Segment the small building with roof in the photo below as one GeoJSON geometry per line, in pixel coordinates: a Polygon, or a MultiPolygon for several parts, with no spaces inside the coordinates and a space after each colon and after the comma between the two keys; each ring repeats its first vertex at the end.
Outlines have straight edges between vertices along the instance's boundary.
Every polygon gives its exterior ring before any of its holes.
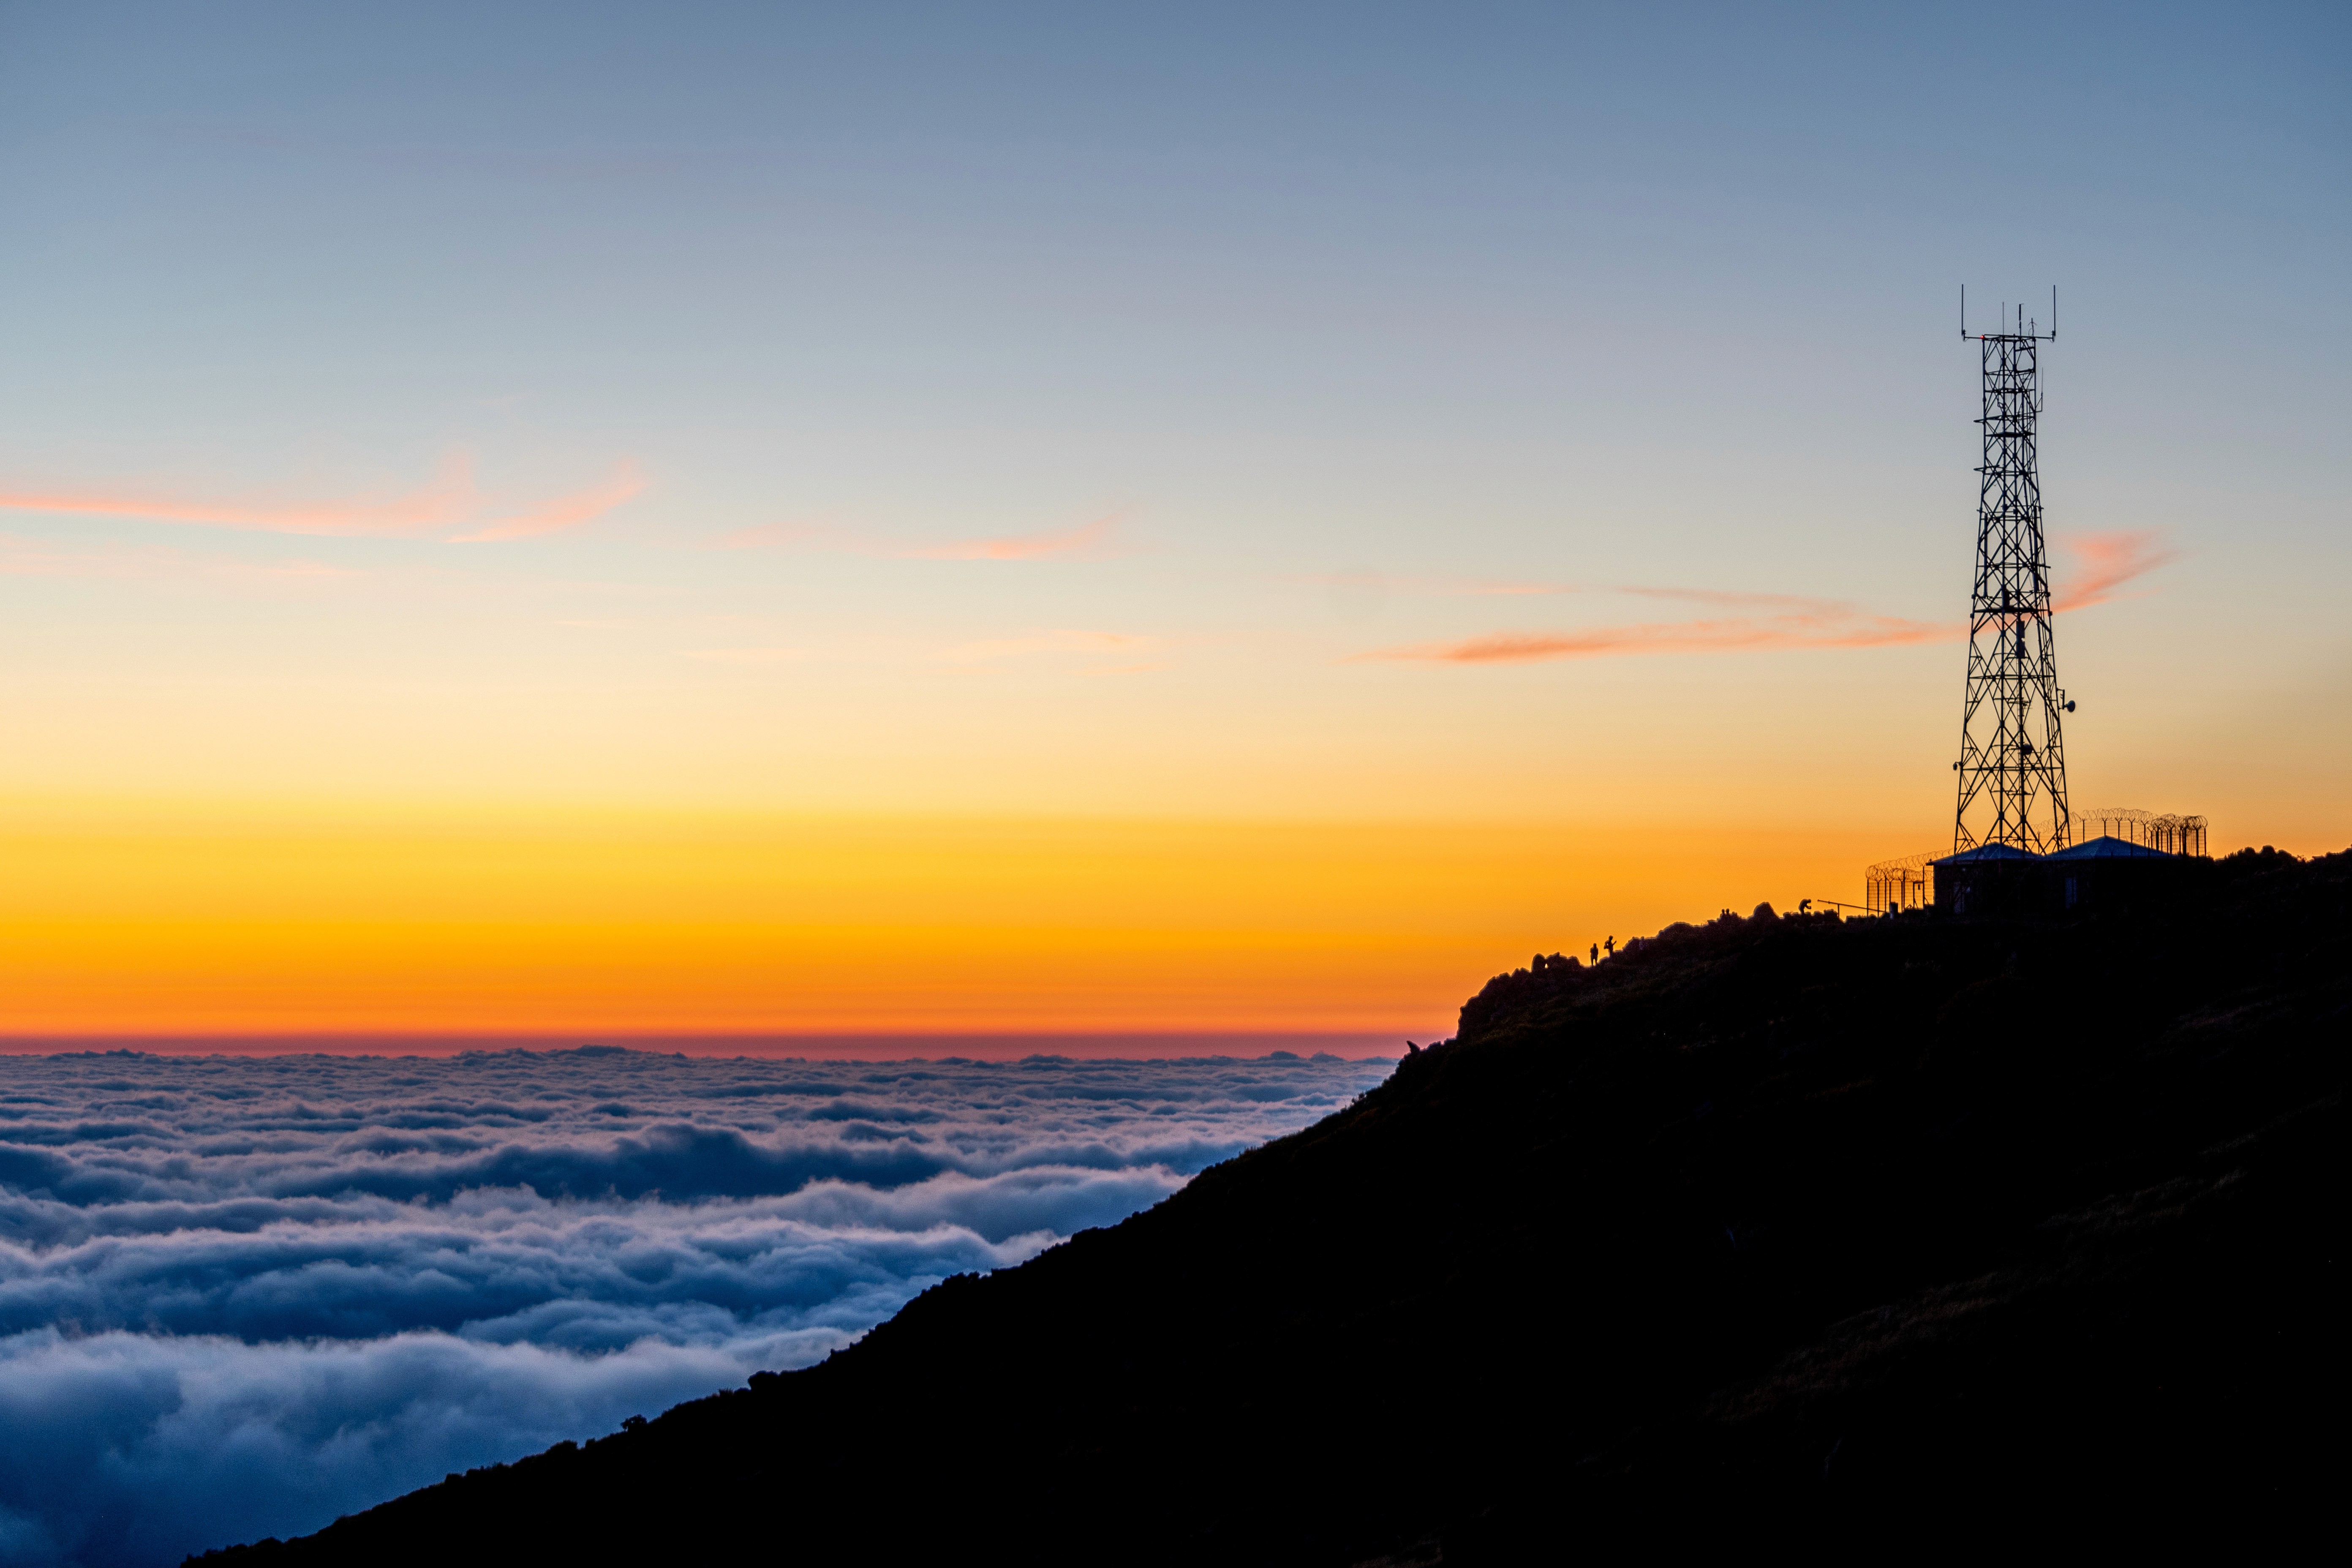
{"type": "Polygon", "coordinates": [[[2047,858],[2011,845],[1993,842],[1933,860],[1934,908],[1941,914],[2014,914],[2049,907],[2047,858]]]}
{"type": "Polygon", "coordinates": [[[2053,913],[2074,910],[2122,908],[2173,892],[2204,858],[2112,835],[2103,835],[2048,854],[2036,854],[2005,844],[1989,844],[1932,861],[1935,910],[1953,915],[2053,913]]]}

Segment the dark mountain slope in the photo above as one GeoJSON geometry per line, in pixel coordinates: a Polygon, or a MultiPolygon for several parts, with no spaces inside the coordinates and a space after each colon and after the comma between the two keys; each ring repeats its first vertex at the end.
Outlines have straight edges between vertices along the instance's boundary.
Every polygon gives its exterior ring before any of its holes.
{"type": "Polygon", "coordinates": [[[813,1563],[1003,1556],[1086,1562],[1524,1562],[1633,1531],[1650,1541],[1898,1521],[1907,1539],[2011,1534],[2053,1504],[2105,1536],[2279,1524],[2318,1510],[2341,1470],[2341,1100],[2352,1000],[2347,861],[2246,855],[2226,861],[2177,909],[2073,922],[1755,920],[1673,928],[1595,970],[1556,960],[1497,979],[1465,1008],[1460,1039],[1408,1058],[1388,1084],[1318,1126],[1213,1169],[1160,1207],[992,1277],[952,1279],[825,1364],[681,1407],[635,1431],[449,1480],[298,1541],[234,1553],[257,1564],[407,1561],[454,1552],[614,1561],[706,1552],[813,1563]]]}

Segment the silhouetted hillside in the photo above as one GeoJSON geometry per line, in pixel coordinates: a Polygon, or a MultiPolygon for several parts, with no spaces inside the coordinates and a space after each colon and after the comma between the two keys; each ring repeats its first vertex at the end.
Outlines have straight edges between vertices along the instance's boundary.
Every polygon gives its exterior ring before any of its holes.
{"type": "Polygon", "coordinates": [[[2011,1548],[2051,1509],[2103,1541],[2222,1527],[2241,1543],[2315,1511],[2336,1488],[2345,1298],[2336,1202],[2352,967],[2346,854],[2307,863],[2269,853],[2223,861],[2193,908],[2068,922],[1738,918],[1665,931],[1594,969],[1557,958],[1495,981],[1465,1008],[1461,1038],[1408,1058],[1389,1083],[1317,1126],[1208,1171],[1174,1199],[999,1275],[952,1279],[825,1364],[683,1406],[641,1427],[415,1492],[298,1542],[239,1550],[238,1564],[429,1561],[455,1552],[535,1561],[681,1561],[723,1550],[765,1561],[1407,1562],[1529,1561],[1629,1531],[1655,1552],[1715,1531],[1756,1542],[1874,1521],[1903,1553],[1976,1534],[2011,1548]]]}

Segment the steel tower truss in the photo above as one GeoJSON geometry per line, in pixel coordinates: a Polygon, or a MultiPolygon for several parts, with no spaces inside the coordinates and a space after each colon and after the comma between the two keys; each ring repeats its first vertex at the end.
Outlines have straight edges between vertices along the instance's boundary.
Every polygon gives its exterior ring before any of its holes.
{"type": "Polygon", "coordinates": [[[2013,331],[2004,310],[2003,332],[1977,335],[1982,357],[1982,458],[1977,549],[1958,776],[1954,850],[2000,843],[2037,854],[2066,847],[2072,836],[2063,760],[2061,715],[2070,707],[2057,683],[2051,616],[2052,605],[2037,463],[2037,419],[2042,408],[2038,360],[2040,344],[2055,337],[2044,335],[2019,310],[2013,331]]]}

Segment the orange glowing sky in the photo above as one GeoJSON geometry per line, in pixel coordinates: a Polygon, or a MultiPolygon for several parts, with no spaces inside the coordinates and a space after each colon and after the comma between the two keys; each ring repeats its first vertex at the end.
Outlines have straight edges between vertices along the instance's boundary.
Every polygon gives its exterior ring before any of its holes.
{"type": "Polygon", "coordinates": [[[2074,802],[2207,815],[2215,844],[2325,851],[2352,842],[2352,673],[2341,268],[2348,237],[2342,85],[2282,38],[2178,18],[2079,45],[2096,79],[1891,19],[1876,31],[1791,16],[1670,37],[1639,17],[1368,23],[1339,69],[1320,30],[1266,23],[1245,53],[1175,21],[1037,35],[1013,56],[951,17],[928,47],[754,23],[707,38],[600,15],[576,48],[486,21],[469,70],[396,16],[328,33],[183,30],[127,41],[60,15],[12,20],[0,60],[0,179],[16,230],[0,278],[0,1038],[86,1038],[1324,1035],[1377,1044],[1446,1034],[1459,1002],[1498,968],[1728,908],[1857,896],[1864,863],[1947,843],[1975,502],[1976,358],[1952,321],[1956,294],[2067,299],[2042,443],[2074,802]],[[1985,139],[1989,94],[2031,106],[2034,183],[1985,139]],[[2226,331],[2148,331],[2227,294],[2226,331]]]}
{"type": "Polygon", "coordinates": [[[1759,885],[1801,881],[1810,862],[1852,858],[1861,847],[1810,835],[1588,834],[1522,825],[806,816],[519,808],[329,813],[296,807],[194,812],[120,804],[23,812],[6,840],[12,904],[0,927],[0,978],[20,1034],[230,1037],[301,1029],[341,1034],[825,1034],[1333,1032],[1375,1037],[1443,1033],[1457,994],[1529,941],[1624,913],[1653,924],[1698,905],[1733,874],[1759,885]]]}

